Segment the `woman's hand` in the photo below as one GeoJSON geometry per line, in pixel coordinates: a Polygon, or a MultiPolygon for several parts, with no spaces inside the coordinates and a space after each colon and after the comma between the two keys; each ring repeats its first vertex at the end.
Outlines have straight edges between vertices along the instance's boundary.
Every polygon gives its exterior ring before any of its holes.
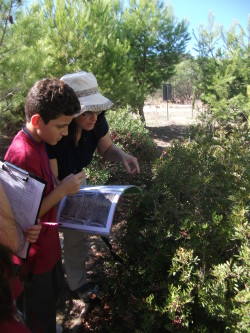
{"type": "Polygon", "coordinates": [[[124,166],[129,174],[140,173],[140,168],[136,157],[130,155],[124,152],[122,152],[121,155],[121,159],[124,166]]]}

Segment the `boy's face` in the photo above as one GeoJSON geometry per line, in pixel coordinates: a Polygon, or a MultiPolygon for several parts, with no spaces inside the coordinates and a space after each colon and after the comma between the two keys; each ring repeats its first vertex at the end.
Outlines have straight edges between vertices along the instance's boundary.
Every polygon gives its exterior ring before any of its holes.
{"type": "Polygon", "coordinates": [[[50,120],[46,125],[41,117],[39,117],[39,124],[36,129],[37,135],[38,135],[40,140],[45,142],[51,145],[56,145],[58,141],[60,141],[61,140],[63,136],[67,136],[68,134],[68,126],[71,122],[73,118],[73,116],[68,116],[62,115],[57,118],[52,120],[50,120]]]}

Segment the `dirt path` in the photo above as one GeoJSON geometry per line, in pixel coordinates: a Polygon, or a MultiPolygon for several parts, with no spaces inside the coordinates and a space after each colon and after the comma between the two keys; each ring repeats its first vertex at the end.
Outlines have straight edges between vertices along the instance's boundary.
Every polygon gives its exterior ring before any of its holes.
{"type": "Polygon", "coordinates": [[[171,105],[171,103],[167,106],[166,101],[165,103],[161,103],[158,107],[154,105],[146,105],[144,108],[144,113],[147,127],[152,134],[152,136],[158,147],[165,147],[170,145],[171,141],[175,139],[179,140],[183,140],[187,126],[191,124],[195,123],[196,111],[192,111],[191,105],[171,105]]]}

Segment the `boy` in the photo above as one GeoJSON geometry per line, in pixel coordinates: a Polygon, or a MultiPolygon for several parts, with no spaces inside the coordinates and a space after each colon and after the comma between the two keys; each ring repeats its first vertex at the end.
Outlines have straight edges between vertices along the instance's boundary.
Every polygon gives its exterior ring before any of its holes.
{"type": "Polygon", "coordinates": [[[18,311],[22,314],[24,323],[33,332],[51,333],[62,332],[62,328],[56,325],[56,304],[58,297],[64,286],[64,278],[61,260],[61,250],[57,223],[53,223],[56,219],[56,204],[66,195],[78,192],[84,177],[84,171],[77,174],[71,174],[54,187],[55,179],[50,168],[45,146],[45,142],[54,145],[64,136],[68,135],[68,126],[74,115],[80,111],[80,105],[77,97],[72,88],[58,79],[43,79],[35,83],[27,95],[25,107],[26,124],[17,134],[13,140],[5,156],[6,160],[34,174],[47,182],[45,194],[41,204],[39,216],[42,227],[37,240],[30,248],[27,260],[21,263],[19,259],[15,258],[21,266],[21,276],[24,290],[16,303],[18,311]]]}

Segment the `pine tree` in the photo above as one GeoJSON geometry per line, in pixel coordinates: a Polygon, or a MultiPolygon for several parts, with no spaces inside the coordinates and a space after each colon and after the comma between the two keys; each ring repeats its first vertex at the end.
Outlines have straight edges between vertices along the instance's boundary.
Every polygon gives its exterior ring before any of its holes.
{"type": "Polygon", "coordinates": [[[181,55],[184,53],[186,44],[190,38],[187,29],[187,22],[184,20],[178,23],[170,6],[165,6],[162,1],[155,0],[151,1],[143,0],[131,0],[127,9],[124,14],[125,29],[127,30],[127,37],[131,47],[129,55],[134,63],[136,90],[133,96],[134,100],[132,102],[139,110],[140,115],[144,120],[143,108],[145,100],[147,96],[154,93],[157,89],[161,87],[163,81],[168,80],[174,73],[175,65],[181,61],[181,55]]]}

